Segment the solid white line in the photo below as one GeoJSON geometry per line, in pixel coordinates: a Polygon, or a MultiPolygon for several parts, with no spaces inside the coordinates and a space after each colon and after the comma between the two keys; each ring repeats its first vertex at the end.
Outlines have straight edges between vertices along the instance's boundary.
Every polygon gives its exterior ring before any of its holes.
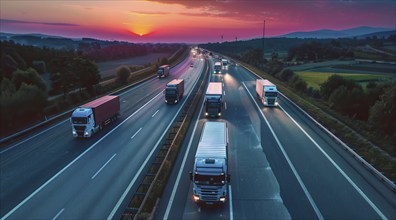
{"type": "Polygon", "coordinates": [[[367,196],[350,178],[335,162],[319,145],[300,125],[279,105],[280,108],[300,129],[314,144],[323,154],[345,178],[356,190],[373,209],[380,217],[382,219],[387,219],[386,217],[378,208],[367,196]]]}
{"type": "Polygon", "coordinates": [[[159,111],[158,109],[152,116],[152,119],[159,111]]]}
{"type": "Polygon", "coordinates": [[[324,219],[324,218],[314,201],[312,197],[306,187],[298,173],[287,154],[272,128],[264,114],[260,108],[252,95],[246,86],[244,82],[242,82],[246,90],[255,104],[265,121],[268,126],[268,127],[274,138],[281,150],[292,171],[293,172],[301,187],[309,201],[316,214],[319,219],[324,219]]]}
{"type": "Polygon", "coordinates": [[[52,220],[56,220],[64,211],[65,209],[64,208],[60,210],[57,214],[52,220]]]}
{"type": "Polygon", "coordinates": [[[230,216],[230,220],[233,220],[233,211],[232,198],[232,194],[231,185],[229,185],[229,202],[230,216]]]}
{"type": "Polygon", "coordinates": [[[37,194],[50,183],[78,160],[91,150],[93,148],[105,138],[115,131],[118,128],[137,113],[155,99],[161,95],[164,90],[162,90],[162,91],[150,100],[131,115],[128,117],[118,125],[97,141],[81,154],[67,165],[50,179],[42,185],[31,194],[15,207],[4,216],[0,219],[2,220],[7,218],[11,215],[17,210],[34,196],[37,194]]]}
{"type": "Polygon", "coordinates": [[[90,178],[93,179],[106,167],[104,166],[108,166],[106,165],[118,154],[115,153],[101,168],[94,174],[95,175],[90,178]]]}
{"type": "MultiPolygon", "coordinates": [[[[125,199],[125,198],[130,191],[130,190],[135,183],[137,179],[149,160],[159,144],[165,135],[175,119],[185,104],[188,98],[185,98],[183,103],[176,114],[175,115],[172,119],[171,122],[165,130],[164,132],[155,145],[155,146],[145,160],[133,179],[128,186],[119,200],[107,218],[109,220],[113,219],[114,216],[116,212],[119,208],[121,204],[125,199]]],[[[190,96],[193,90],[193,89],[196,85],[200,76],[199,75],[195,82],[188,95],[186,96],[188,97],[190,96]]]]}
{"type": "Polygon", "coordinates": [[[142,129],[142,127],[136,132],[135,133],[130,139],[133,139],[142,129]]]}
{"type": "MultiPolygon", "coordinates": [[[[187,158],[188,155],[190,150],[193,138],[196,131],[197,126],[199,121],[199,118],[198,118],[194,126],[194,127],[190,140],[188,144],[187,149],[185,154],[181,165],[181,169],[179,171],[175,184],[173,188],[172,193],[167,206],[165,214],[163,219],[165,220],[168,219],[168,218],[173,202],[180,180],[182,173],[184,169],[187,158]]],[[[198,115],[201,115],[203,108],[203,102],[200,111],[198,115]]]]}
{"type": "Polygon", "coordinates": [[[67,119],[63,121],[58,123],[58,124],[51,126],[51,127],[44,130],[32,136],[27,138],[20,142],[0,152],[0,154],[4,153],[14,148],[19,145],[28,141],[46,132],[64,123],[70,120],[71,119],[67,119]]]}

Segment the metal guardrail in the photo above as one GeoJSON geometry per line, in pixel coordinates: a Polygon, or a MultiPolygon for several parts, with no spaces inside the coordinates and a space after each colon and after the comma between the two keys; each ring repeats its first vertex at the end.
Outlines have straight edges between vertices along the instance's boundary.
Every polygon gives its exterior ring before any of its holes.
{"type": "MultiPolygon", "coordinates": [[[[346,144],[321,124],[317,121],[305,111],[294,102],[286,96],[284,94],[280,93],[281,95],[291,103],[301,112],[317,125],[317,126],[325,132],[332,138],[342,147],[348,152],[372,174],[376,177],[395,193],[396,193],[396,184],[380,172],[363,158],[359,155],[346,144]]],[[[247,67],[246,66],[239,63],[239,65],[243,67],[253,74],[257,77],[262,79],[262,77],[257,74],[252,70],[247,67]]]]}
{"type": "MultiPolygon", "coordinates": [[[[20,137],[34,131],[35,130],[39,128],[47,126],[52,123],[62,118],[64,118],[71,115],[75,108],[74,108],[67,110],[67,111],[46,119],[47,120],[38,123],[30,127],[18,132],[0,139],[0,147],[2,147],[8,142],[12,140],[20,137]]],[[[139,81],[112,92],[108,95],[113,95],[118,94],[131,88],[144,82],[156,77],[157,76],[153,75],[145,78],[139,81]]],[[[173,68],[182,62],[187,58],[185,56],[184,58],[179,60],[174,64],[171,66],[171,70],[173,68]]],[[[139,70],[137,71],[141,71],[143,70],[139,70]]]]}

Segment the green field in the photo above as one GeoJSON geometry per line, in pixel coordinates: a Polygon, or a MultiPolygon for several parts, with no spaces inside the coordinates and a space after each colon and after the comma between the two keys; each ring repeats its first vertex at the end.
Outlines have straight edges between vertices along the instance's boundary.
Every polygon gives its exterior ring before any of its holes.
{"type": "Polygon", "coordinates": [[[308,86],[308,87],[312,87],[316,89],[319,89],[321,84],[327,80],[330,76],[336,74],[348,79],[354,80],[363,85],[365,85],[370,81],[387,81],[392,79],[393,78],[388,75],[378,74],[367,74],[345,73],[336,73],[322,72],[300,71],[301,72],[296,72],[297,75],[307,82],[308,86]]]}

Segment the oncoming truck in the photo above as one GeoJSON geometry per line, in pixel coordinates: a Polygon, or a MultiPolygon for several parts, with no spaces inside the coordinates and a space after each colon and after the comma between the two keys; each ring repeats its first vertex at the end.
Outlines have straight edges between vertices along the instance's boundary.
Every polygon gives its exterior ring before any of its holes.
{"type": "Polygon", "coordinates": [[[168,76],[169,74],[170,69],[169,65],[163,65],[159,67],[157,71],[157,74],[158,78],[162,78],[168,76]]]}
{"type": "Polygon", "coordinates": [[[214,73],[217,74],[221,73],[221,71],[222,67],[221,62],[215,62],[214,67],[214,73]]]}
{"type": "Polygon", "coordinates": [[[207,89],[205,96],[205,114],[206,116],[215,117],[220,117],[221,115],[223,104],[223,99],[222,101],[223,94],[222,83],[220,82],[210,82],[207,89]]]}
{"type": "Polygon", "coordinates": [[[120,107],[119,96],[104,96],[100,98],[85,104],[74,110],[70,119],[72,126],[72,133],[74,137],[90,137],[96,132],[101,129],[106,125],[115,120],[119,117],[120,107]]]}
{"type": "Polygon", "coordinates": [[[257,79],[256,82],[256,92],[257,96],[264,106],[277,106],[278,104],[277,97],[278,93],[276,85],[265,79],[257,79]]]}
{"type": "Polygon", "coordinates": [[[165,102],[169,104],[174,104],[178,103],[183,96],[184,92],[184,80],[182,79],[175,79],[173,80],[167,84],[164,92],[165,94],[165,102]]]}
{"type": "Polygon", "coordinates": [[[230,181],[230,175],[228,169],[228,160],[227,156],[228,140],[228,133],[227,124],[224,122],[205,122],[202,133],[195,156],[194,167],[192,172],[190,172],[190,178],[193,184],[193,201],[200,205],[204,204],[208,205],[223,204],[227,201],[227,185],[230,181]]]}

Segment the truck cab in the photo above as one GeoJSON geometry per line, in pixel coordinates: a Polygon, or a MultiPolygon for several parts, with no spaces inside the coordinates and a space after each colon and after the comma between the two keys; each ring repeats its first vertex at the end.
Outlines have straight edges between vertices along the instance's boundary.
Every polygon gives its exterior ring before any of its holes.
{"type": "Polygon", "coordinates": [[[174,104],[178,103],[183,96],[184,92],[184,80],[182,79],[175,79],[173,80],[167,84],[164,92],[165,96],[165,102],[169,104],[174,104]]]}
{"type": "Polygon", "coordinates": [[[72,133],[74,137],[91,137],[94,132],[96,132],[97,128],[95,128],[95,123],[92,109],[90,108],[78,108],[73,112],[70,121],[71,119],[72,127],[72,133]]]}
{"type": "Polygon", "coordinates": [[[214,73],[217,74],[221,73],[221,71],[222,67],[221,62],[215,62],[214,67],[214,73]]]}

